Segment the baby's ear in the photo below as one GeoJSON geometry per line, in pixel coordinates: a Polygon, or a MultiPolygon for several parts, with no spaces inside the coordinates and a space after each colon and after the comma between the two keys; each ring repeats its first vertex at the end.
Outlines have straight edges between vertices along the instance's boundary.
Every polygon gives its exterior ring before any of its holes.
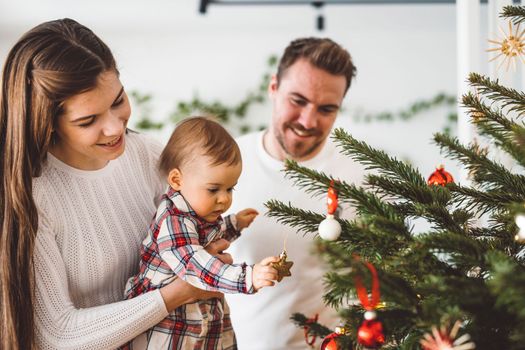
{"type": "Polygon", "coordinates": [[[179,169],[175,168],[170,171],[168,175],[168,179],[167,179],[170,186],[176,191],[180,191],[182,182],[182,174],[179,169]]]}

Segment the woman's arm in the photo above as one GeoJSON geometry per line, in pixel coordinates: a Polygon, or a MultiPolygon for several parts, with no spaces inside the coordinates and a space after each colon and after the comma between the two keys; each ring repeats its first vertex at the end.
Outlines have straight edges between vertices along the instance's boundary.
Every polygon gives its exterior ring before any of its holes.
{"type": "Polygon", "coordinates": [[[162,320],[168,313],[160,291],[155,291],[130,300],[122,301],[93,307],[83,308],[75,306],[71,298],[65,266],[53,234],[40,230],[37,237],[34,255],[36,291],[35,318],[38,347],[44,349],[114,349],[135,337],[162,320]]]}
{"type": "MultiPolygon", "coordinates": [[[[44,349],[48,348],[57,349],[114,349],[142,333],[159,322],[167,316],[168,312],[183,304],[193,302],[199,299],[204,299],[220,297],[221,293],[205,291],[197,288],[179,279],[161,289],[147,293],[132,299],[88,308],[75,307],[71,299],[64,264],[53,234],[42,230],[38,235],[34,254],[36,282],[36,299],[35,318],[38,347],[44,349]]],[[[209,245],[207,249],[210,253],[216,255],[225,262],[231,262],[231,257],[225,253],[220,253],[230,245],[226,240],[221,240],[209,245]]],[[[46,220],[42,218],[41,222],[46,220]]]]}

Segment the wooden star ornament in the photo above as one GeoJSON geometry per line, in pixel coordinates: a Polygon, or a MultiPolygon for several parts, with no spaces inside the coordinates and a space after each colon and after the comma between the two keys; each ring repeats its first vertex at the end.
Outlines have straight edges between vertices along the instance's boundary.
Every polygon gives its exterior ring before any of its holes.
{"type": "Polygon", "coordinates": [[[286,251],[282,251],[280,255],[279,256],[279,261],[274,263],[271,263],[271,266],[275,268],[278,272],[278,276],[277,281],[280,282],[284,277],[291,276],[290,268],[291,268],[293,264],[293,262],[285,260],[288,258],[287,257],[286,251]]]}

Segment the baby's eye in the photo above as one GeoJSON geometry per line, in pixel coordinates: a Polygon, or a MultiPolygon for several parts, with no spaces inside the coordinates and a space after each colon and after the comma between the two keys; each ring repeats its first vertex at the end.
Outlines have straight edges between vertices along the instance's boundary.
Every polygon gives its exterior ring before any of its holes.
{"type": "Polygon", "coordinates": [[[233,187],[229,188],[228,187],[227,192],[230,193],[236,189],[233,187]]]}
{"type": "Polygon", "coordinates": [[[213,194],[217,192],[219,190],[215,188],[211,188],[207,190],[209,191],[208,192],[212,193],[213,194]]]}

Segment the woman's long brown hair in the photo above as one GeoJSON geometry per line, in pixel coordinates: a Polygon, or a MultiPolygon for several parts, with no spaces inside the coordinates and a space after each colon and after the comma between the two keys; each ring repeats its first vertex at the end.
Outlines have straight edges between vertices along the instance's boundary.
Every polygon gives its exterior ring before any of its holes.
{"type": "Polygon", "coordinates": [[[36,343],[34,313],[34,278],[33,253],[38,227],[37,208],[32,195],[32,178],[40,176],[49,146],[54,136],[53,131],[65,100],[95,87],[99,74],[109,70],[117,70],[111,51],[92,31],[71,19],[63,19],[44,23],[27,32],[9,52],[3,69],[0,100],[0,306],[0,348],[4,350],[19,349],[34,349],[36,343]]]}

